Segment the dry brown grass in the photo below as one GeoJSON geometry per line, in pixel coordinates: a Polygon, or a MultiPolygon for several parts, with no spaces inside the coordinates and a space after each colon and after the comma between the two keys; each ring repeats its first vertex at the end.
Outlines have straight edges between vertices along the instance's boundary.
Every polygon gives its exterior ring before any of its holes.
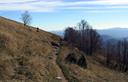
{"type": "Polygon", "coordinates": [[[57,36],[50,33],[46,32],[42,30],[39,30],[39,32],[36,32],[36,28],[30,27],[30,29],[27,28],[29,27],[24,27],[23,24],[1,17],[0,18],[0,58],[0,81],[15,82],[20,82],[22,79],[23,81],[21,82],[26,82],[24,81],[27,80],[27,82],[60,82],[54,77],[57,77],[57,73],[56,66],[53,64],[52,63],[56,61],[54,61],[49,59],[49,55],[55,55],[53,52],[53,48],[50,43],[53,42],[59,42],[60,38],[57,36]]]}
{"type": "MultiPolygon", "coordinates": [[[[65,63],[66,66],[69,70],[72,76],[76,77],[79,81],[80,82],[128,82],[128,74],[119,72],[117,71],[112,70],[104,66],[100,63],[99,63],[98,59],[97,59],[94,57],[87,56],[87,69],[84,69],[77,65],[73,64],[69,64],[65,63]]],[[[64,60],[69,53],[72,52],[72,49],[66,46],[63,46],[62,50],[61,51],[61,57],[63,61],[64,62],[65,62],[64,60]]]]}

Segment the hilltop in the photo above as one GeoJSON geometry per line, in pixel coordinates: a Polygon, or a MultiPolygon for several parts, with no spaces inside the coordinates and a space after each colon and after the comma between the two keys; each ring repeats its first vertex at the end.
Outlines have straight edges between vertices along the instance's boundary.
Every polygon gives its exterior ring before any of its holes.
{"type": "Polygon", "coordinates": [[[61,39],[60,37],[54,34],[41,30],[39,30],[39,32],[36,31],[37,29],[33,27],[29,26],[25,26],[21,23],[11,20],[6,18],[0,17],[0,66],[0,81],[5,82],[5,81],[10,82],[61,82],[128,82],[128,78],[127,80],[128,75],[125,73],[118,72],[110,69],[102,65],[99,61],[98,56],[96,57],[87,56],[87,55],[80,51],[76,48],[72,47],[61,39]],[[87,63],[87,68],[86,66],[87,63]]]}

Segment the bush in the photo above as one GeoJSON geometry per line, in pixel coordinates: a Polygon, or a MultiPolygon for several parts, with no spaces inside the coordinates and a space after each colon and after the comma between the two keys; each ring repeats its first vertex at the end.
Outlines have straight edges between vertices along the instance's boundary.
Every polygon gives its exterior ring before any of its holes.
{"type": "Polygon", "coordinates": [[[71,75],[70,71],[69,70],[64,64],[62,61],[60,56],[61,48],[60,48],[58,52],[58,55],[56,61],[60,68],[61,68],[64,75],[66,79],[70,82],[79,82],[78,79],[71,75]]]}
{"type": "Polygon", "coordinates": [[[78,54],[74,53],[70,53],[65,59],[66,62],[69,63],[75,64],[83,68],[87,68],[87,65],[85,56],[81,54],[79,57],[78,54]]]}

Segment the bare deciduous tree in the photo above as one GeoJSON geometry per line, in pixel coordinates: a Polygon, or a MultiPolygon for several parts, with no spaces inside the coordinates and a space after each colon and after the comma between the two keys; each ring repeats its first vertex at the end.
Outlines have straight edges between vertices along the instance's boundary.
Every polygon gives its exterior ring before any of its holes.
{"type": "Polygon", "coordinates": [[[25,11],[21,16],[23,17],[21,19],[24,24],[24,26],[30,25],[32,19],[31,16],[28,11],[25,11]]]}
{"type": "Polygon", "coordinates": [[[78,29],[75,29],[71,27],[66,29],[65,31],[64,40],[68,41],[69,43],[74,45],[80,49],[81,50],[90,55],[93,55],[91,54],[97,50],[95,49],[98,49],[100,45],[100,35],[95,31],[97,30],[92,29],[92,27],[86,22],[88,21],[82,20],[78,25],[78,29]]]}
{"type": "Polygon", "coordinates": [[[125,40],[120,40],[115,42],[111,40],[106,43],[107,44],[105,48],[105,51],[104,51],[106,55],[106,65],[111,68],[116,69],[120,71],[124,72],[128,71],[128,43],[127,39],[123,39],[125,40]]]}

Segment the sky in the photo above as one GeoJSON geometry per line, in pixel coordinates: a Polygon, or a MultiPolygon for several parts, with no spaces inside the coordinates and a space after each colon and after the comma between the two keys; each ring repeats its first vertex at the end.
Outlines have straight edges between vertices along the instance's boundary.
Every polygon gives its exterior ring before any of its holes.
{"type": "Polygon", "coordinates": [[[37,27],[41,28],[41,29],[49,31],[62,30],[69,26],[76,26],[80,20],[84,19],[85,20],[95,29],[105,29],[118,27],[123,28],[128,28],[128,0],[0,0],[0,16],[3,16],[17,21],[22,22],[21,19],[21,14],[25,11],[29,11],[30,15],[31,15],[32,19],[31,25],[37,27]]]}

